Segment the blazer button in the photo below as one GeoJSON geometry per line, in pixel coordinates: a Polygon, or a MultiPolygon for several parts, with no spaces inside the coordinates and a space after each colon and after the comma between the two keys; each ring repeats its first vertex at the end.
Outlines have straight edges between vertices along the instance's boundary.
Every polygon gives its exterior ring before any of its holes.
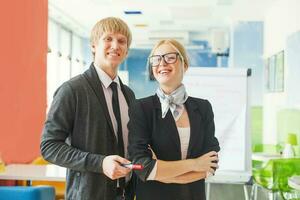
{"type": "Polygon", "coordinates": [[[80,176],[80,172],[77,172],[76,175],[79,176],[80,176]]]}

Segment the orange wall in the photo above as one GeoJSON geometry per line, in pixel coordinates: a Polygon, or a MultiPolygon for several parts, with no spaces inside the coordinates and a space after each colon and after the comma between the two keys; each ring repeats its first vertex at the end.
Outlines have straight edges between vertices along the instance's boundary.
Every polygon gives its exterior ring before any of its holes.
{"type": "Polygon", "coordinates": [[[1,75],[0,82],[0,150],[2,157],[6,163],[20,163],[29,162],[39,155],[39,142],[46,111],[46,65],[47,43],[48,0],[5,0],[1,2],[0,11],[0,70],[1,75]]]}

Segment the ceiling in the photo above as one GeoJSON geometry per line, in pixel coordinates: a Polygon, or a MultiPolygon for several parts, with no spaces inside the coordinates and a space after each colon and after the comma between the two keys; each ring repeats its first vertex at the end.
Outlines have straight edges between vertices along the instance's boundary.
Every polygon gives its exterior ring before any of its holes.
{"type": "Polygon", "coordinates": [[[233,22],[240,20],[245,20],[252,21],[263,20],[265,11],[277,0],[186,0],[182,1],[178,0],[49,0],[49,14],[50,18],[61,23],[81,36],[88,37],[92,27],[99,19],[110,16],[115,16],[124,19],[129,25],[133,33],[134,40],[143,40],[145,36],[153,35],[158,32],[162,32],[170,34],[178,34],[193,33],[197,35],[203,35],[204,38],[211,30],[220,29],[228,29],[233,22]],[[138,11],[142,14],[125,14],[124,11],[138,11]]]}

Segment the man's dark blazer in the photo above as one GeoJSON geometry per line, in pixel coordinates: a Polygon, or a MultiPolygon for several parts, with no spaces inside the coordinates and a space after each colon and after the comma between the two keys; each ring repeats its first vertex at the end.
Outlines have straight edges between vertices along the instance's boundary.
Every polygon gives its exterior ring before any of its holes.
{"type": "MultiPolygon", "coordinates": [[[[129,115],[130,119],[128,126],[129,130],[129,144],[128,149],[130,156],[134,163],[139,163],[144,165],[144,169],[140,171],[135,171],[139,178],[137,181],[136,192],[136,200],[205,200],[205,192],[204,179],[187,184],[167,184],[156,181],[146,181],[147,178],[154,166],[155,162],[152,158],[152,154],[148,147],[148,143],[151,147],[159,160],[170,161],[181,160],[181,153],[180,140],[174,118],[169,110],[165,118],[162,118],[161,105],[158,96],[154,95],[143,99],[137,100],[135,104],[131,106],[129,115]]],[[[190,140],[187,153],[187,158],[196,158],[210,151],[220,151],[218,140],[214,136],[215,129],[214,122],[214,117],[211,105],[207,100],[192,97],[188,97],[185,105],[189,118],[191,131],[190,140]]]]}
{"type": "MultiPolygon", "coordinates": [[[[68,168],[66,181],[67,185],[66,192],[66,199],[71,200],[115,200],[116,192],[116,181],[113,181],[103,174],[102,164],[103,160],[106,155],[118,154],[117,141],[113,129],[101,83],[95,68],[92,63],[90,68],[82,74],[77,76],[66,82],[55,92],[54,98],[43,130],[40,147],[43,157],[50,162],[68,168]]],[[[135,99],[134,93],[120,81],[122,91],[129,107],[135,99]]]]}

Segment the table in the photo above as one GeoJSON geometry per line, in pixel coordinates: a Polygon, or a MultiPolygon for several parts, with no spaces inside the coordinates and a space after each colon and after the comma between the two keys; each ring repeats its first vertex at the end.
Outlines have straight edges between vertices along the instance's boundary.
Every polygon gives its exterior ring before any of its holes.
{"type": "Polygon", "coordinates": [[[263,153],[253,153],[252,156],[252,160],[263,161],[263,162],[267,162],[272,159],[279,159],[283,157],[279,154],[275,154],[263,153]]]}
{"type": "Polygon", "coordinates": [[[66,173],[66,168],[60,167],[56,165],[48,164],[50,165],[44,165],[22,164],[10,164],[5,167],[5,172],[1,172],[0,175],[0,180],[24,180],[28,181],[27,184],[30,184],[30,181],[36,180],[47,181],[61,181],[61,182],[65,181],[66,173]]]}
{"type": "Polygon", "coordinates": [[[288,179],[288,184],[290,187],[300,191],[300,176],[293,176],[288,179]]]}

